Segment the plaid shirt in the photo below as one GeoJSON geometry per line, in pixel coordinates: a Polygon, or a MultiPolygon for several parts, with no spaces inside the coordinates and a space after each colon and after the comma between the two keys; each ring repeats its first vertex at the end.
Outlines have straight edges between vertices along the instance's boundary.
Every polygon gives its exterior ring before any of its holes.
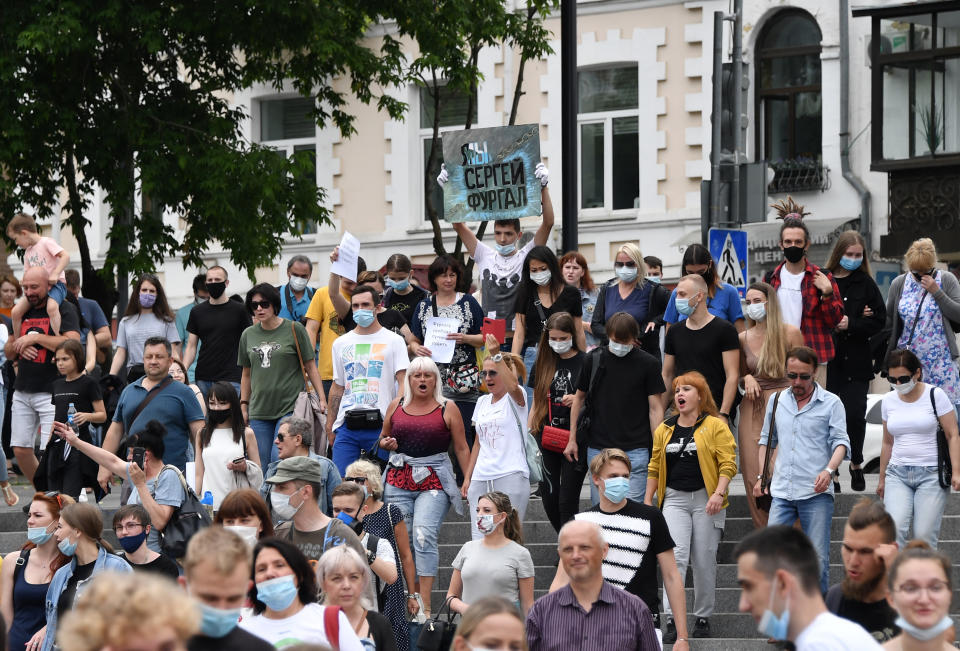
{"type": "MultiPolygon", "coordinates": [[[[835,357],[835,348],[833,331],[844,316],[843,300],[836,282],[828,271],[823,271],[830,280],[833,290],[829,296],[824,296],[814,283],[814,275],[820,268],[806,260],[806,266],[801,285],[801,292],[803,303],[801,323],[800,328],[804,337],[804,343],[815,351],[820,364],[825,364],[835,357]]],[[[781,283],[780,272],[786,262],[782,262],[774,271],[769,274],[767,282],[779,291],[781,283]]]]}

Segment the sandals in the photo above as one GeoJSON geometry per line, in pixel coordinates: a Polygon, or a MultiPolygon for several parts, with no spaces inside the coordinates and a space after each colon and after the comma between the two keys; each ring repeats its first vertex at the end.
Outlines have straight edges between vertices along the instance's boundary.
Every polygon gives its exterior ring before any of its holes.
{"type": "Polygon", "coordinates": [[[3,495],[7,505],[12,507],[17,505],[19,501],[19,497],[13,489],[9,483],[3,486],[0,486],[0,489],[2,489],[3,495]]]}

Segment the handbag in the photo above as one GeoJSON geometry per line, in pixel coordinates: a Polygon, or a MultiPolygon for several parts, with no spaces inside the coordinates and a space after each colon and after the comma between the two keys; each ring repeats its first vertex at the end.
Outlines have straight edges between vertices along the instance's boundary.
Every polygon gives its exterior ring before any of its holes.
{"type": "MultiPolygon", "coordinates": [[[[541,438],[541,445],[543,449],[558,453],[563,453],[569,441],[570,435],[570,431],[549,425],[545,425],[542,429],[541,438]]],[[[552,400],[548,395],[548,417],[550,422],[552,422],[552,400]]]]}
{"type": "Polygon", "coordinates": [[[298,394],[293,411],[293,416],[307,421],[312,424],[313,444],[314,452],[323,455],[327,452],[326,416],[323,412],[321,400],[315,386],[313,391],[308,390],[311,385],[305,369],[295,325],[291,321],[291,327],[304,384],[304,390],[298,394]]]}
{"type": "Polygon", "coordinates": [[[766,447],[764,463],[761,474],[761,496],[754,498],[758,509],[769,513],[772,503],[772,497],[769,493],[770,484],[772,480],[770,464],[771,465],[772,453],[776,446],[777,440],[775,425],[776,425],[776,413],[780,396],[782,392],[778,391],[774,396],[774,400],[768,437],[768,443],[766,447]]]}
{"type": "Polygon", "coordinates": [[[937,430],[936,435],[937,443],[938,465],[938,481],[941,488],[948,489],[951,487],[952,477],[952,465],[946,438],[945,433],[937,415],[934,393],[935,388],[931,387],[929,394],[932,408],[937,424],[937,430]]]}
{"type": "Polygon", "coordinates": [[[365,460],[369,461],[377,466],[382,474],[385,470],[387,465],[387,461],[380,457],[377,453],[381,450],[379,437],[373,447],[369,450],[361,449],[359,458],[365,460]]]}
{"type": "Polygon", "coordinates": [[[360,406],[346,411],[344,415],[344,424],[348,429],[357,430],[382,429],[383,425],[383,416],[378,408],[360,406]]]}
{"type": "Polygon", "coordinates": [[[527,428],[522,425],[512,400],[511,396],[507,395],[503,397],[506,399],[518,425],[518,430],[523,440],[526,461],[528,466],[530,484],[539,484],[544,478],[544,470],[542,453],[536,439],[532,436],[527,428]]]}
{"type": "Polygon", "coordinates": [[[435,615],[423,625],[417,641],[417,649],[424,651],[447,651],[451,646],[455,633],[453,622],[454,615],[449,608],[453,597],[447,597],[444,603],[435,615]],[[445,610],[447,611],[445,619],[441,619],[445,610]]]}
{"type": "Polygon", "coordinates": [[[192,489],[188,485],[179,469],[175,466],[167,464],[161,470],[157,477],[158,483],[163,472],[169,469],[175,472],[185,493],[185,498],[180,506],[176,508],[163,530],[159,532],[160,546],[164,554],[170,558],[176,560],[184,557],[186,552],[187,544],[194,534],[212,524],[211,518],[206,509],[192,489]]]}

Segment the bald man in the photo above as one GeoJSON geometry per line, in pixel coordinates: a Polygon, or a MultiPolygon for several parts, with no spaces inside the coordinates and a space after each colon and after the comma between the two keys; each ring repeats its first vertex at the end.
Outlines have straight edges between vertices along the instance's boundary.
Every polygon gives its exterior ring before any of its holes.
{"type": "Polygon", "coordinates": [[[33,447],[39,430],[40,436],[40,449],[44,450],[50,435],[55,412],[50,389],[59,375],[54,362],[54,351],[66,338],[80,340],[79,318],[75,307],[66,300],[59,306],[61,319],[61,335],[53,335],[46,306],[49,283],[47,272],[41,267],[32,267],[23,274],[22,287],[30,306],[22,321],[19,332],[11,334],[4,348],[7,359],[18,360],[18,371],[15,382],[11,414],[11,446],[18,464],[26,477],[32,482],[38,463],[33,447]]]}
{"type": "Polygon", "coordinates": [[[687,316],[685,320],[671,326],[666,335],[662,370],[664,385],[663,403],[665,410],[673,400],[674,389],[672,385],[674,378],[690,371],[697,371],[705,377],[721,416],[729,423],[737,388],[739,369],[739,339],[737,330],[731,323],[707,312],[707,285],[700,275],[686,275],[677,285],[675,302],[678,312],[687,316]]]}
{"type": "Polygon", "coordinates": [[[579,648],[655,650],[660,648],[649,609],[641,599],[604,581],[602,573],[602,563],[608,549],[599,526],[595,523],[575,520],[567,523],[561,528],[558,540],[560,561],[569,579],[568,585],[539,599],[530,610],[527,620],[527,635],[530,651],[567,651],[573,641],[580,640],[579,648]]]}

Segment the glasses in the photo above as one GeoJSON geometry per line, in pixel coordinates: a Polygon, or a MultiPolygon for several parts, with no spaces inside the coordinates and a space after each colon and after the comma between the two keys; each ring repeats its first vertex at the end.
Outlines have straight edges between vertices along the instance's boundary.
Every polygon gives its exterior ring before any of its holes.
{"type": "Polygon", "coordinates": [[[366,477],[344,477],[343,480],[353,482],[360,484],[364,484],[368,481],[366,477]]]}
{"type": "Polygon", "coordinates": [[[919,596],[922,591],[926,591],[929,596],[939,596],[948,590],[948,584],[944,581],[937,581],[926,586],[923,586],[912,583],[908,583],[901,586],[894,591],[899,592],[911,597],[919,596]]]}
{"type": "Polygon", "coordinates": [[[144,529],[144,525],[139,523],[129,523],[131,524],[117,526],[114,530],[118,535],[125,532],[132,532],[136,529],[144,529]]]}
{"type": "Polygon", "coordinates": [[[911,271],[912,274],[918,281],[922,279],[922,277],[929,275],[931,276],[935,273],[935,269],[931,269],[928,271],[911,271]]]}
{"type": "Polygon", "coordinates": [[[259,301],[251,301],[251,307],[254,309],[260,308],[263,309],[271,308],[273,304],[269,301],[265,300],[259,301]]]}
{"type": "Polygon", "coordinates": [[[61,509],[65,507],[64,506],[60,493],[56,491],[50,491],[43,493],[46,498],[56,499],[58,504],[61,509]]]}
{"type": "Polygon", "coordinates": [[[892,384],[905,384],[909,383],[912,379],[911,375],[896,376],[898,377],[891,376],[887,377],[892,384]]]}
{"type": "Polygon", "coordinates": [[[625,267],[632,268],[636,268],[637,264],[633,261],[626,262],[615,262],[614,264],[615,268],[621,268],[625,267]]]}
{"type": "Polygon", "coordinates": [[[791,380],[800,379],[804,381],[809,381],[813,376],[810,374],[799,374],[795,372],[787,372],[786,377],[791,380]]]}
{"type": "Polygon", "coordinates": [[[495,370],[481,370],[480,373],[481,377],[496,377],[499,373],[495,370]]]}

